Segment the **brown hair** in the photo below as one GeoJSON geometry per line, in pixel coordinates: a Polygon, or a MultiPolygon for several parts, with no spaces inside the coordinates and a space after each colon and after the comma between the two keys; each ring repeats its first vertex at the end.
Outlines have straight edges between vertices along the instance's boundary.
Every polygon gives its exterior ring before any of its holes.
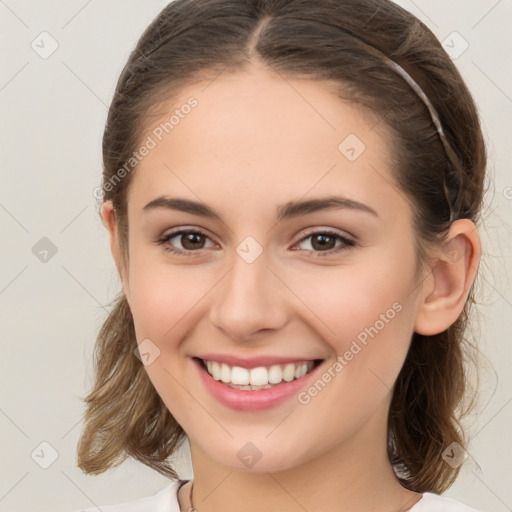
{"type": "MultiPolygon", "coordinates": [[[[303,77],[331,84],[341,99],[348,99],[384,120],[392,145],[394,179],[413,207],[419,269],[427,269],[429,244],[442,244],[453,219],[467,218],[478,224],[484,191],[486,152],[476,108],[463,79],[433,33],[413,15],[388,0],[175,0],[162,10],[140,38],[120,76],[111,105],[103,139],[103,201],[112,200],[119,231],[123,260],[127,263],[127,192],[134,173],[119,173],[143,137],[145,124],[158,106],[168,105],[186,85],[214,76],[223,70],[242,71],[255,62],[263,63],[286,77],[303,77]],[[458,162],[449,159],[427,108],[408,83],[391,68],[386,57],[399,64],[421,87],[437,111],[448,142],[458,162]]],[[[473,402],[465,403],[470,385],[466,365],[473,357],[472,344],[464,337],[475,292],[473,285],[461,316],[446,331],[429,337],[414,333],[408,355],[397,380],[389,414],[389,458],[403,486],[418,492],[442,492],[452,484],[461,468],[452,468],[440,455],[453,442],[468,446],[461,420],[471,409],[473,402]]],[[[78,446],[78,465],[84,472],[96,474],[118,465],[130,456],[172,478],[178,477],[168,459],[187,436],[167,409],[133,351],[137,348],[132,315],[125,297],[121,291],[97,338],[95,350],[95,386],[86,399],[85,427],[78,446]]]]}

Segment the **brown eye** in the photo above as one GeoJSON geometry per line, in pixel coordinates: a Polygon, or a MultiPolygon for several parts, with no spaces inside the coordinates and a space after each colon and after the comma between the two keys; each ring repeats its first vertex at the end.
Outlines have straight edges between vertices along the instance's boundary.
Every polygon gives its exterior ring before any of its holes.
{"type": "Polygon", "coordinates": [[[308,240],[311,240],[310,245],[311,249],[303,249],[313,253],[317,253],[316,256],[327,256],[345,250],[355,245],[355,241],[349,239],[336,232],[330,231],[316,231],[318,232],[311,233],[302,239],[299,245],[308,240]],[[336,245],[339,240],[340,244],[336,245]]]}
{"type": "Polygon", "coordinates": [[[202,245],[204,245],[204,238],[205,238],[202,234],[195,232],[188,232],[180,235],[180,241],[183,247],[188,250],[199,249],[203,248],[202,245]]]}
{"type": "Polygon", "coordinates": [[[193,230],[185,230],[181,230],[172,232],[166,235],[157,241],[158,244],[164,245],[164,249],[169,252],[177,254],[184,254],[198,252],[205,248],[205,242],[210,239],[207,235],[199,231],[193,230]],[[176,243],[182,247],[175,247],[176,243]],[[174,240],[174,244],[170,242],[174,240]]]}
{"type": "Polygon", "coordinates": [[[316,234],[311,237],[312,241],[311,244],[313,248],[319,250],[326,249],[328,250],[334,248],[336,245],[336,238],[328,234],[316,234]]]}

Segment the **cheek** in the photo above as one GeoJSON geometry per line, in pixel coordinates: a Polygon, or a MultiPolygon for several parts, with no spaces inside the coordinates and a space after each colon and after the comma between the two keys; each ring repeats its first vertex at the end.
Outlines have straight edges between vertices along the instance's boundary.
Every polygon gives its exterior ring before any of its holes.
{"type": "Polygon", "coordinates": [[[191,332],[191,326],[196,324],[195,316],[200,308],[200,300],[208,289],[207,285],[202,286],[190,273],[192,267],[182,267],[153,262],[148,257],[134,258],[132,260],[130,280],[130,304],[138,343],[145,343],[151,355],[151,363],[145,366],[148,377],[168,408],[179,423],[185,422],[192,412],[197,412],[189,395],[183,391],[183,386],[186,381],[183,365],[185,355],[182,351],[183,342],[191,332]],[[145,340],[150,340],[153,344],[149,344],[145,340]]]}
{"type": "Polygon", "coordinates": [[[132,258],[130,270],[130,306],[133,314],[137,339],[146,338],[161,340],[172,332],[174,338],[176,329],[189,313],[192,314],[208,291],[208,286],[201,277],[199,271],[192,266],[183,266],[167,264],[160,258],[146,257],[132,258]]]}
{"type": "Polygon", "coordinates": [[[321,333],[333,352],[333,363],[337,359],[339,364],[324,378],[333,383],[325,388],[334,409],[341,398],[347,408],[371,408],[389,392],[401,369],[408,350],[413,332],[414,320],[413,294],[410,293],[414,282],[414,255],[412,250],[375,254],[375,261],[366,261],[344,267],[321,267],[307,273],[300,279],[295,278],[291,287],[307,306],[301,306],[314,330],[321,333]],[[348,396],[345,392],[346,388],[352,390],[348,396]]]}
{"type": "Polygon", "coordinates": [[[312,267],[306,272],[299,273],[293,270],[287,271],[283,278],[299,300],[297,307],[309,321],[340,354],[349,349],[352,340],[357,339],[363,343],[377,334],[382,338],[389,339],[390,343],[399,342],[393,332],[403,321],[409,326],[410,320],[405,313],[405,306],[411,299],[410,293],[413,274],[411,264],[389,256],[386,264],[381,258],[380,263],[362,262],[341,267],[312,267]]]}

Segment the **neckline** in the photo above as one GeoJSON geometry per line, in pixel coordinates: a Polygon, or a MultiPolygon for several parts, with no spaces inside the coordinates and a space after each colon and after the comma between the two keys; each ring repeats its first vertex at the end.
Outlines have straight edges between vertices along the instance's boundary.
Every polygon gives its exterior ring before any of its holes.
{"type": "MultiPolygon", "coordinates": [[[[188,479],[190,480],[179,479],[178,482],[178,484],[176,492],[176,499],[178,503],[178,507],[180,511],[183,510],[183,503],[180,502],[179,495],[181,488],[192,480],[188,479]]],[[[187,502],[188,504],[188,499],[187,502]]]]}
{"type": "MultiPolygon", "coordinates": [[[[176,498],[178,502],[178,505],[181,511],[181,505],[179,499],[179,493],[182,487],[191,481],[191,479],[186,480],[184,479],[179,479],[178,482],[178,486],[176,492],[176,498]]],[[[420,499],[413,504],[410,508],[403,512],[409,512],[413,511],[414,512],[414,508],[423,501],[424,501],[425,495],[430,493],[422,493],[420,499]]]]}
{"type": "Polygon", "coordinates": [[[414,512],[415,507],[423,501],[424,501],[425,493],[421,493],[421,495],[420,499],[415,502],[410,508],[405,511],[405,512],[409,512],[413,511],[414,512]]]}

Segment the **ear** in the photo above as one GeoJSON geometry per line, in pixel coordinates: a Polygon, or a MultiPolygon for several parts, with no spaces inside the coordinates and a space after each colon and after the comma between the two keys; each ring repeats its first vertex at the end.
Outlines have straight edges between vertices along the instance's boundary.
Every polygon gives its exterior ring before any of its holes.
{"type": "Polygon", "coordinates": [[[115,262],[122,284],[124,292],[129,302],[129,285],[124,263],[123,263],[119,241],[118,227],[114,208],[111,199],[103,203],[100,211],[103,222],[108,231],[109,235],[111,252],[115,262]]]}
{"type": "Polygon", "coordinates": [[[475,224],[468,219],[461,219],[452,223],[446,241],[435,260],[428,278],[423,281],[423,288],[418,307],[414,328],[415,332],[424,335],[433,335],[444,331],[458,319],[463,309],[476,275],[481,255],[481,248],[479,235],[475,224]]]}

